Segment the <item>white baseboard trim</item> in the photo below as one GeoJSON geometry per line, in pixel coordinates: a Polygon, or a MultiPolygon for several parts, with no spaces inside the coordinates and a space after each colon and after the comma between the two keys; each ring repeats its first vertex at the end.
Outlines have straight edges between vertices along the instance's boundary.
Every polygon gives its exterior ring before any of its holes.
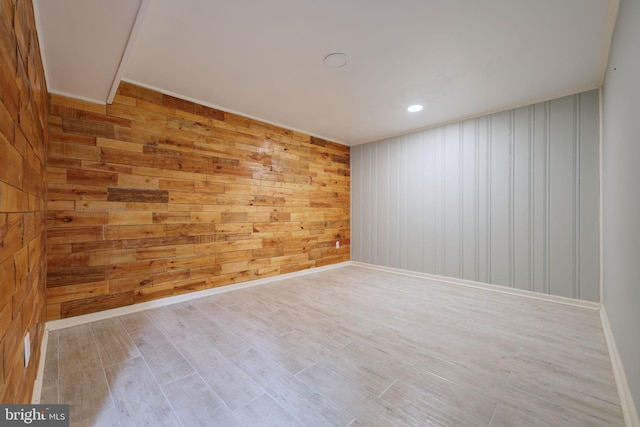
{"type": "Polygon", "coordinates": [[[550,302],[595,310],[602,308],[600,303],[547,294],[543,294],[531,291],[467,280],[425,273],[382,266],[354,261],[350,261],[351,265],[414,277],[423,278],[444,283],[475,288],[495,292],[550,302]]]}
{"type": "Polygon", "coordinates": [[[629,386],[627,381],[625,372],[620,355],[618,351],[613,332],[604,306],[602,306],[600,312],[601,321],[607,345],[620,400],[626,427],[640,427],[640,421],[629,386]]]}
{"type": "Polygon", "coordinates": [[[49,331],[45,328],[41,345],[37,374],[32,394],[32,398],[31,400],[32,404],[39,404],[40,400],[43,382],[44,369],[46,358],[49,331]]]}
{"type": "Polygon", "coordinates": [[[97,321],[154,308],[161,307],[208,296],[250,287],[257,286],[277,281],[313,274],[324,271],[336,269],[349,265],[349,261],[308,269],[249,281],[202,290],[140,303],[73,317],[57,320],[50,321],[46,323],[46,329],[52,331],[97,321]]]}

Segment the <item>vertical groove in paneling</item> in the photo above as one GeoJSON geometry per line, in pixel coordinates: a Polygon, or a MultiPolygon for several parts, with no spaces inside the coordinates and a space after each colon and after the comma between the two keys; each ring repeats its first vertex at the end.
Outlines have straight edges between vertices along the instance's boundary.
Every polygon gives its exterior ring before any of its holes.
{"type": "Polygon", "coordinates": [[[435,188],[430,188],[431,204],[430,209],[432,226],[428,230],[431,236],[433,242],[430,246],[429,258],[429,264],[431,267],[432,271],[439,273],[436,253],[438,248],[438,235],[437,230],[441,227],[438,227],[438,218],[437,214],[438,212],[437,205],[438,201],[437,197],[438,195],[437,190],[439,181],[437,180],[438,174],[438,151],[437,136],[435,131],[427,133],[430,137],[428,140],[433,147],[434,151],[432,158],[433,165],[432,166],[435,188]]]}
{"type": "Polygon", "coordinates": [[[406,235],[406,230],[402,229],[406,227],[406,223],[402,218],[402,208],[406,206],[405,202],[406,194],[406,181],[402,178],[406,169],[404,160],[405,156],[404,155],[406,149],[406,145],[404,141],[405,137],[402,137],[400,143],[401,150],[398,156],[398,184],[404,190],[400,192],[399,204],[396,208],[396,216],[398,223],[398,231],[397,235],[398,245],[398,252],[399,264],[403,263],[404,253],[401,237],[402,236],[406,235]]]}
{"type": "Polygon", "coordinates": [[[580,285],[580,131],[581,127],[580,122],[581,117],[580,115],[581,101],[580,103],[581,93],[574,97],[574,142],[573,146],[574,150],[574,170],[575,174],[574,179],[574,241],[574,285],[573,294],[575,298],[581,298],[580,285]]]}
{"type": "Polygon", "coordinates": [[[383,235],[386,241],[383,244],[384,259],[389,259],[391,242],[394,230],[391,227],[391,208],[394,204],[397,192],[392,193],[390,190],[392,172],[391,161],[391,156],[389,150],[389,141],[387,141],[385,145],[385,151],[383,152],[384,158],[384,167],[383,172],[386,171],[383,190],[380,194],[386,196],[383,200],[386,199],[392,203],[378,203],[379,208],[385,213],[385,222],[386,222],[383,235]]]}
{"type": "Polygon", "coordinates": [[[475,217],[475,241],[474,252],[475,272],[473,280],[478,281],[480,280],[480,261],[479,257],[480,249],[480,177],[480,119],[474,119],[475,130],[474,134],[475,158],[476,169],[475,172],[475,209],[474,213],[475,217]]]}
{"type": "Polygon", "coordinates": [[[374,234],[376,231],[377,227],[374,228],[375,220],[375,195],[376,191],[375,184],[375,175],[372,173],[373,155],[374,150],[372,148],[367,150],[366,165],[367,169],[366,177],[366,181],[369,188],[367,208],[368,208],[368,214],[365,218],[367,222],[367,225],[365,233],[367,243],[364,248],[365,253],[368,253],[368,258],[372,260],[375,264],[377,261],[375,254],[375,238],[374,234]]]}
{"type": "Polygon", "coordinates": [[[375,264],[379,262],[377,256],[377,231],[379,227],[373,224],[377,225],[377,213],[376,209],[377,201],[377,180],[375,174],[373,173],[374,169],[374,156],[375,150],[371,149],[369,152],[369,181],[371,184],[370,193],[369,216],[369,220],[371,224],[367,232],[369,244],[368,243],[367,248],[371,253],[371,258],[375,264]]]}
{"type": "Polygon", "coordinates": [[[528,142],[529,154],[529,208],[530,206],[528,219],[529,233],[529,249],[530,253],[529,268],[529,290],[533,291],[535,288],[534,284],[535,282],[535,232],[534,234],[535,226],[535,181],[534,177],[535,171],[535,128],[534,124],[535,116],[535,108],[531,105],[529,108],[529,138],[528,142]]]}
{"type": "Polygon", "coordinates": [[[398,265],[402,268],[406,268],[405,251],[404,252],[406,241],[402,241],[402,236],[406,236],[406,218],[403,218],[402,212],[406,209],[406,195],[407,189],[406,180],[404,179],[406,171],[406,140],[406,136],[399,138],[398,145],[399,152],[398,155],[398,172],[399,198],[399,202],[396,208],[396,217],[398,221],[398,231],[397,235],[398,241],[398,265]]]}
{"type": "MultiPolygon", "coordinates": [[[[371,218],[369,211],[370,195],[366,193],[366,197],[361,197],[360,207],[361,217],[356,220],[360,226],[359,227],[358,235],[353,237],[359,244],[359,254],[354,254],[365,259],[370,259],[370,254],[366,254],[365,245],[369,245],[368,236],[368,228],[366,225],[366,221],[371,218]]],[[[369,147],[365,146],[361,146],[364,147],[358,151],[359,161],[353,164],[358,165],[361,169],[361,173],[360,188],[351,188],[351,194],[356,198],[360,196],[355,192],[360,191],[364,193],[370,190],[366,170],[367,154],[369,147]]]]}
{"type": "Polygon", "coordinates": [[[514,264],[515,234],[514,230],[515,212],[515,175],[514,171],[515,163],[515,110],[510,110],[509,131],[509,158],[510,162],[509,167],[509,199],[508,203],[509,215],[509,234],[508,238],[509,242],[509,263],[508,267],[509,271],[509,283],[511,287],[515,287],[515,271],[514,264]]]}
{"type": "Polygon", "coordinates": [[[458,126],[458,179],[460,180],[458,184],[458,223],[461,231],[458,234],[458,277],[464,277],[464,234],[465,236],[463,207],[464,205],[464,127],[464,122],[460,122],[458,126]]]}
{"type": "Polygon", "coordinates": [[[439,274],[446,275],[447,255],[447,204],[446,193],[444,190],[444,184],[447,179],[447,152],[445,144],[445,137],[447,133],[447,128],[443,126],[437,134],[438,148],[440,151],[440,163],[438,187],[439,204],[440,208],[438,212],[436,212],[436,217],[440,217],[440,250],[436,252],[436,259],[438,259],[438,254],[440,254],[439,265],[439,274]]]}
{"type": "Polygon", "coordinates": [[[358,250],[354,260],[567,296],[598,300],[598,271],[592,260],[597,259],[598,241],[590,226],[598,221],[598,127],[598,93],[590,92],[487,116],[353,148],[353,175],[361,178],[353,181],[354,206],[361,206],[354,214],[368,217],[354,219],[355,229],[358,250]]]}
{"type": "Polygon", "coordinates": [[[487,126],[487,161],[486,165],[487,181],[487,188],[486,192],[487,196],[486,230],[486,245],[487,279],[487,283],[492,283],[492,265],[491,258],[492,253],[491,248],[491,239],[492,235],[491,216],[492,212],[491,208],[492,204],[492,184],[493,180],[492,171],[492,128],[493,124],[492,116],[489,116],[487,126]]]}
{"type": "Polygon", "coordinates": [[[429,225],[427,221],[429,217],[425,218],[427,206],[426,207],[427,197],[427,183],[426,178],[427,168],[431,168],[432,164],[426,164],[426,161],[431,159],[434,156],[427,157],[425,140],[427,133],[426,132],[420,134],[419,138],[420,140],[418,153],[420,154],[418,162],[420,163],[425,162],[425,165],[419,165],[421,178],[419,187],[420,189],[420,199],[421,213],[419,221],[422,239],[418,244],[420,255],[419,259],[421,267],[421,271],[430,271],[425,264],[426,254],[426,249],[432,243],[428,241],[428,233],[427,228],[429,225]]]}
{"type": "Polygon", "coordinates": [[[550,258],[549,249],[550,213],[550,102],[544,103],[545,109],[544,125],[545,127],[544,152],[545,156],[544,169],[544,214],[543,225],[544,223],[543,257],[544,293],[551,293],[550,284],[550,258]]]}
{"type": "Polygon", "coordinates": [[[389,248],[391,244],[391,240],[393,235],[393,231],[391,228],[391,221],[390,214],[391,208],[395,203],[395,196],[397,193],[392,194],[389,190],[391,176],[393,172],[391,165],[390,153],[388,148],[389,144],[388,140],[385,145],[385,149],[382,153],[383,161],[382,160],[383,166],[381,175],[384,177],[381,181],[382,187],[380,194],[382,201],[379,200],[378,206],[380,211],[384,212],[384,222],[385,226],[382,230],[382,239],[383,243],[382,245],[383,259],[389,259],[389,248]],[[384,199],[391,203],[383,203],[384,199]]]}
{"type": "Polygon", "coordinates": [[[371,192],[369,177],[367,174],[367,168],[366,168],[368,156],[369,146],[362,146],[362,149],[358,150],[359,160],[356,164],[360,167],[362,172],[361,175],[360,186],[358,189],[352,188],[351,192],[354,197],[359,197],[359,195],[354,193],[361,191],[367,197],[361,197],[360,210],[362,216],[356,220],[360,224],[359,228],[358,235],[354,237],[356,241],[359,241],[359,254],[355,254],[365,259],[370,259],[370,254],[367,253],[365,247],[370,245],[369,241],[368,228],[365,222],[371,218],[369,204],[371,201],[371,197],[367,192],[371,192]]]}
{"type": "MultiPolygon", "coordinates": [[[[368,206],[365,202],[361,201],[360,206],[360,212],[359,225],[360,223],[359,232],[360,237],[356,240],[361,241],[359,246],[361,255],[365,255],[365,250],[364,245],[369,243],[368,239],[365,238],[368,230],[365,229],[365,218],[370,218],[370,216],[365,214],[368,206]]],[[[366,181],[365,180],[371,179],[366,175],[364,165],[364,161],[367,157],[365,155],[367,150],[360,150],[360,159],[359,163],[362,172],[361,175],[360,185],[364,185],[366,181]]],[[[370,203],[370,197],[366,197],[365,199],[361,198],[361,200],[365,200],[370,203]]],[[[353,195],[353,189],[352,192],[353,195]]]]}

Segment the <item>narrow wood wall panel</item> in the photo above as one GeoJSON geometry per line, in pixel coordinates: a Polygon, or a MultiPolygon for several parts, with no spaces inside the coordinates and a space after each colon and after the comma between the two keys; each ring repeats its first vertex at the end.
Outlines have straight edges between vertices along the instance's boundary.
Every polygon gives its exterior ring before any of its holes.
{"type": "Polygon", "coordinates": [[[0,403],[29,403],[37,372],[46,317],[45,305],[46,247],[46,186],[47,94],[31,0],[3,1],[0,5],[0,142],[0,403]],[[23,338],[30,333],[30,361],[25,368],[23,338]]]}
{"type": "Polygon", "coordinates": [[[352,202],[354,209],[352,224],[355,242],[352,255],[354,260],[594,301],[598,301],[598,140],[598,91],[580,94],[352,148],[352,202]],[[407,253],[406,259],[396,256],[407,253]]]}
{"type": "Polygon", "coordinates": [[[349,147],[191,103],[122,82],[112,105],[102,108],[61,96],[50,96],[50,129],[55,138],[49,140],[49,196],[48,229],[50,306],[47,311],[50,319],[72,316],[187,292],[345,261],[350,257],[350,160],[349,147]],[[70,263],[61,262],[66,256],[70,263]]]}

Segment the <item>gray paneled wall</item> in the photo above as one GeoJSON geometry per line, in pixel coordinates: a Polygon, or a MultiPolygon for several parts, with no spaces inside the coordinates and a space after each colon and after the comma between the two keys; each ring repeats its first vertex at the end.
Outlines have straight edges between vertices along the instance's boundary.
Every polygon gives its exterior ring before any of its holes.
{"type": "Polygon", "coordinates": [[[599,96],[597,90],[389,139],[351,147],[352,259],[356,261],[594,301],[599,299],[598,271],[599,177],[599,96]]]}
{"type": "MultiPolygon", "coordinates": [[[[638,164],[640,157],[640,118],[637,111],[640,101],[640,86],[637,81],[640,74],[640,56],[637,51],[640,38],[640,2],[636,0],[621,0],[602,92],[602,121],[603,125],[602,154],[602,170],[603,290],[603,304],[614,334],[615,342],[623,364],[636,411],[640,412],[640,302],[640,168],[638,164]]],[[[627,425],[640,425],[628,418],[627,425]]],[[[625,398],[625,392],[621,389],[621,398],[625,398]]],[[[624,381],[619,381],[619,386],[624,386],[624,381]]],[[[633,413],[633,406],[628,410],[633,413]]]]}

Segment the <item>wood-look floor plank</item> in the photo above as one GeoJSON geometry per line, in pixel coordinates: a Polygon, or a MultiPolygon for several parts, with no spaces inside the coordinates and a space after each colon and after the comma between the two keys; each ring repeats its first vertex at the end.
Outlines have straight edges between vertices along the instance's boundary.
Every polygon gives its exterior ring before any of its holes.
{"type": "Polygon", "coordinates": [[[150,324],[141,329],[134,329],[129,332],[135,344],[146,361],[155,378],[160,385],[163,385],[177,380],[193,373],[194,369],[167,338],[161,332],[155,325],[150,324]]]}
{"type": "Polygon", "coordinates": [[[177,314],[169,307],[156,308],[147,311],[147,314],[158,328],[165,334],[170,341],[174,343],[194,339],[201,339],[209,334],[208,330],[200,324],[196,325],[189,324],[188,320],[182,318],[177,314]]]}
{"type": "Polygon", "coordinates": [[[59,331],[50,331],[48,334],[47,346],[46,348],[45,361],[43,385],[50,385],[50,381],[54,382],[58,382],[58,367],[59,345],[58,335],[59,337],[59,331]]]}
{"type": "Polygon", "coordinates": [[[366,388],[374,395],[378,395],[394,383],[395,379],[392,375],[387,375],[379,369],[377,370],[367,362],[361,362],[350,358],[339,352],[336,352],[330,356],[332,357],[324,358],[322,362],[338,373],[354,383],[366,388]]]}
{"type": "Polygon", "coordinates": [[[308,357],[302,352],[296,351],[294,347],[290,347],[282,341],[278,342],[278,337],[293,331],[293,325],[288,325],[285,330],[279,331],[274,328],[269,328],[263,325],[269,324],[267,319],[247,314],[233,313],[229,310],[224,317],[223,324],[234,332],[244,340],[251,343],[252,346],[268,356],[275,362],[286,368],[290,373],[294,374],[315,363],[315,360],[308,357]]]}
{"type": "Polygon", "coordinates": [[[496,385],[504,385],[509,378],[510,372],[505,369],[494,369],[481,361],[454,359],[443,359],[433,354],[424,356],[415,366],[416,371],[421,370],[432,373],[457,384],[477,390],[482,390],[493,387],[496,385]]]}
{"type": "Polygon", "coordinates": [[[140,356],[140,353],[137,347],[118,318],[112,318],[93,323],[92,327],[97,346],[103,365],[107,366],[125,361],[140,356]]]}
{"type": "Polygon", "coordinates": [[[120,422],[115,405],[94,413],[90,416],[81,419],[71,416],[70,419],[70,425],[73,427],[125,427],[120,422]]]}
{"type": "Polygon", "coordinates": [[[449,381],[431,373],[423,371],[411,371],[399,379],[399,382],[415,390],[415,392],[421,394],[425,400],[428,399],[437,407],[437,402],[441,402],[465,413],[486,426],[490,421],[497,405],[497,400],[478,390],[474,390],[466,386],[449,381]]]}
{"type": "Polygon", "coordinates": [[[250,427],[300,427],[304,426],[269,396],[265,393],[235,410],[234,414],[239,421],[245,426],[250,427]]]}
{"type": "Polygon", "coordinates": [[[604,400],[598,387],[589,387],[578,381],[564,381],[548,377],[543,378],[539,375],[534,374],[524,374],[517,372],[512,372],[507,383],[514,387],[578,412],[593,417],[598,420],[602,420],[609,425],[614,425],[621,415],[621,405],[609,401],[613,397],[612,393],[607,393],[604,400]]]}
{"type": "Polygon", "coordinates": [[[550,427],[552,425],[526,415],[514,408],[509,407],[499,403],[490,424],[491,427],[512,427],[516,426],[521,427],[550,427]]]}
{"type": "Polygon", "coordinates": [[[297,374],[297,377],[314,389],[346,408],[356,417],[358,421],[367,425],[381,425],[414,426],[420,425],[416,420],[399,411],[392,405],[380,398],[362,385],[354,382],[323,364],[318,363],[297,374]]]}
{"type": "Polygon", "coordinates": [[[60,403],[59,396],[59,390],[58,383],[47,386],[43,386],[41,390],[40,399],[41,402],[45,402],[49,403],[54,404],[60,403]]]}
{"type": "Polygon", "coordinates": [[[240,427],[241,425],[228,408],[222,401],[197,374],[193,374],[162,387],[164,392],[178,417],[184,426],[195,427],[201,426],[206,427],[213,426],[240,427]]]}
{"type": "Polygon", "coordinates": [[[497,398],[499,403],[516,409],[521,413],[531,418],[535,418],[554,426],[574,426],[578,425],[599,426],[624,426],[621,410],[617,418],[609,422],[604,420],[600,417],[581,412],[550,400],[535,395],[519,388],[516,388],[506,384],[505,386],[492,388],[486,390],[487,393],[497,398]]]}
{"type": "Polygon", "coordinates": [[[58,403],[59,399],[59,358],[58,331],[51,331],[48,336],[43,375],[42,394],[41,400],[52,403],[58,403]]]}
{"type": "Polygon", "coordinates": [[[74,423],[85,423],[97,419],[102,412],[107,411],[113,407],[113,401],[103,368],[99,365],[99,358],[96,367],[83,369],[79,378],[67,382],[61,377],[60,390],[60,403],[70,404],[70,418],[74,423]]]}
{"type": "Polygon", "coordinates": [[[155,380],[142,356],[117,364],[105,367],[106,375],[120,422],[124,426],[143,425],[156,426],[182,426],[155,380]]]}
{"type": "Polygon", "coordinates": [[[406,416],[417,420],[420,425],[451,426],[482,426],[487,424],[461,411],[456,408],[436,399],[429,392],[421,390],[418,388],[409,386],[400,382],[396,382],[381,395],[382,399],[406,416]]]}
{"type": "Polygon", "coordinates": [[[85,324],[81,325],[63,329],[58,331],[58,351],[62,354],[73,351],[81,351],[86,348],[91,348],[95,347],[95,341],[92,329],[90,324],[85,324]]]}
{"type": "Polygon", "coordinates": [[[151,319],[147,314],[148,311],[144,311],[140,312],[137,312],[120,316],[119,317],[122,323],[125,328],[130,334],[136,331],[143,330],[150,326],[150,325],[155,326],[155,325],[151,319]]]}
{"type": "Polygon", "coordinates": [[[264,393],[264,390],[257,381],[237,366],[216,347],[216,343],[210,339],[197,339],[189,341],[183,341],[177,344],[178,349],[201,377],[225,403],[232,411],[264,393]]]}
{"type": "MultiPolygon", "coordinates": [[[[282,348],[289,348],[303,358],[312,362],[303,368],[310,366],[314,363],[330,356],[336,349],[329,346],[311,333],[304,332],[297,329],[274,340],[276,345],[282,348]]],[[[298,369],[298,373],[303,369],[298,369]]]]}
{"type": "Polygon", "coordinates": [[[59,380],[62,388],[85,380],[86,374],[84,373],[94,370],[102,365],[98,349],[92,333],[91,325],[83,325],[59,331],[59,359],[58,363],[59,373],[59,380]]]}
{"type": "Polygon", "coordinates": [[[355,417],[345,409],[336,404],[327,397],[319,393],[298,379],[283,368],[276,365],[271,361],[260,354],[255,350],[249,350],[240,356],[236,363],[251,377],[266,390],[269,395],[285,409],[305,425],[310,426],[345,426],[352,422],[355,417]]]}

